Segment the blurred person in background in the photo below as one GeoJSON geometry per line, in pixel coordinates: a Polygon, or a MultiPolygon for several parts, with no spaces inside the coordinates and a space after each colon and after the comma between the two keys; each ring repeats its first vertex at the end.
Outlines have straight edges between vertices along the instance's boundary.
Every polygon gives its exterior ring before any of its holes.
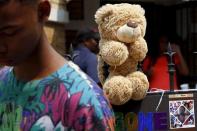
{"type": "MultiPolygon", "coordinates": [[[[168,55],[164,54],[164,52],[167,52],[168,43],[170,42],[169,38],[164,34],[163,34],[158,37],[157,44],[155,45],[156,49],[155,52],[150,55],[146,57],[143,63],[143,70],[146,74],[148,77],[150,84],[150,91],[152,88],[159,89],[168,90],[170,89],[170,85],[168,67],[168,55]]],[[[185,76],[189,74],[189,71],[186,63],[181,52],[180,46],[177,44],[175,38],[173,41],[172,39],[171,46],[173,51],[176,52],[173,56],[173,63],[174,61],[176,72],[175,70],[174,77],[174,90],[179,89],[179,85],[177,79],[177,75],[179,74],[185,76]]]]}
{"type": "Polygon", "coordinates": [[[85,28],[79,31],[78,32],[75,39],[73,43],[72,42],[73,51],[71,56],[74,63],[78,65],[82,71],[83,71],[94,80],[97,84],[101,85],[98,76],[97,66],[98,64],[97,55],[99,51],[99,49],[98,45],[100,37],[98,32],[92,29],[88,28],[85,28]]]}

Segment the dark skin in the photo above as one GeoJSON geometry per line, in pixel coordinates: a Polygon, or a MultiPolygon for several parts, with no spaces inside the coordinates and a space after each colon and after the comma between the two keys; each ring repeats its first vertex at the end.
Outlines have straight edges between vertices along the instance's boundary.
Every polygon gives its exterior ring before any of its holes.
{"type": "Polygon", "coordinates": [[[91,39],[85,40],[83,42],[84,45],[91,51],[96,54],[98,54],[99,50],[98,44],[96,40],[92,38],[91,39]]]}
{"type": "Polygon", "coordinates": [[[33,4],[29,4],[23,3],[17,0],[11,0],[2,4],[0,1],[0,64],[3,65],[14,66],[14,72],[17,78],[21,80],[28,81],[42,78],[54,72],[66,63],[66,60],[60,55],[51,47],[49,42],[45,34],[44,29],[44,24],[47,20],[49,16],[50,12],[50,3],[46,0],[39,0],[33,4]]]}

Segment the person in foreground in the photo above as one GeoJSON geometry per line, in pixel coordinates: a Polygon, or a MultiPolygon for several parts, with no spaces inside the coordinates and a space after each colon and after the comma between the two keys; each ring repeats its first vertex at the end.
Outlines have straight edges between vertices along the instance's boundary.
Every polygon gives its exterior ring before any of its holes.
{"type": "Polygon", "coordinates": [[[114,131],[114,115],[110,105],[102,90],[98,87],[96,83],[88,77],[75,65],[71,62],[68,62],[51,47],[43,29],[48,17],[50,13],[50,2],[46,0],[0,0],[0,64],[5,65],[0,71],[0,130],[4,131],[8,130],[21,131],[36,131],[41,130],[47,131],[74,130],[79,131],[83,130],[90,131],[114,131]]]}

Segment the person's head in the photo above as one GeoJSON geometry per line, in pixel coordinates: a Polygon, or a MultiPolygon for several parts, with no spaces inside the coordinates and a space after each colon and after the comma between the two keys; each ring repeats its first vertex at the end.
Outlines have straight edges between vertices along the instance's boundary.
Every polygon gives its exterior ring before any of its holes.
{"type": "Polygon", "coordinates": [[[179,114],[184,114],[185,112],[185,107],[184,106],[180,106],[179,109],[179,114]]]}
{"type": "Polygon", "coordinates": [[[191,109],[193,108],[193,104],[191,100],[188,104],[188,108],[191,109]]]}
{"type": "Polygon", "coordinates": [[[99,52],[99,48],[98,45],[100,37],[98,32],[92,29],[86,28],[81,30],[77,33],[76,38],[74,44],[75,48],[78,44],[83,44],[85,46],[91,51],[92,51],[92,52],[97,54],[99,52]]]}
{"type": "Polygon", "coordinates": [[[168,35],[161,35],[159,38],[158,43],[159,41],[159,49],[160,53],[162,53],[166,51],[167,51],[168,44],[169,40],[167,36],[168,35]]]}
{"type": "Polygon", "coordinates": [[[50,13],[50,5],[49,1],[45,0],[0,0],[0,64],[4,65],[15,66],[21,63],[26,59],[34,52],[37,46],[42,38],[43,34],[43,27],[50,13]]]}

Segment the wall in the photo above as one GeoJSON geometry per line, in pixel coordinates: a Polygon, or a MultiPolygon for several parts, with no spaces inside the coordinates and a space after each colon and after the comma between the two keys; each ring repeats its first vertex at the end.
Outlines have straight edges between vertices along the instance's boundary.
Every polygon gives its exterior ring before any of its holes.
{"type": "Polygon", "coordinates": [[[96,11],[99,7],[100,3],[100,0],[83,0],[84,12],[84,19],[80,20],[71,20],[66,24],[65,29],[68,30],[78,30],[82,28],[83,27],[95,27],[96,25],[95,21],[94,20],[94,15],[96,11]]]}
{"type": "MultiPolygon", "coordinates": [[[[197,59],[196,55],[197,49],[197,21],[196,17],[197,11],[197,1],[192,1],[185,4],[182,4],[176,7],[176,31],[179,36],[184,40],[184,44],[182,46],[186,55],[185,56],[186,60],[187,60],[190,72],[190,77],[191,75],[190,81],[192,81],[193,77],[197,76],[197,68],[196,70],[197,63],[197,59]]],[[[196,81],[196,80],[197,79],[193,80],[196,81]]]]}
{"type": "Polygon", "coordinates": [[[57,52],[58,52],[62,55],[66,54],[65,53],[65,30],[64,32],[65,23],[68,22],[68,13],[66,9],[66,4],[65,0],[50,0],[51,4],[51,13],[48,21],[45,26],[45,30],[48,38],[50,42],[57,52]]]}

